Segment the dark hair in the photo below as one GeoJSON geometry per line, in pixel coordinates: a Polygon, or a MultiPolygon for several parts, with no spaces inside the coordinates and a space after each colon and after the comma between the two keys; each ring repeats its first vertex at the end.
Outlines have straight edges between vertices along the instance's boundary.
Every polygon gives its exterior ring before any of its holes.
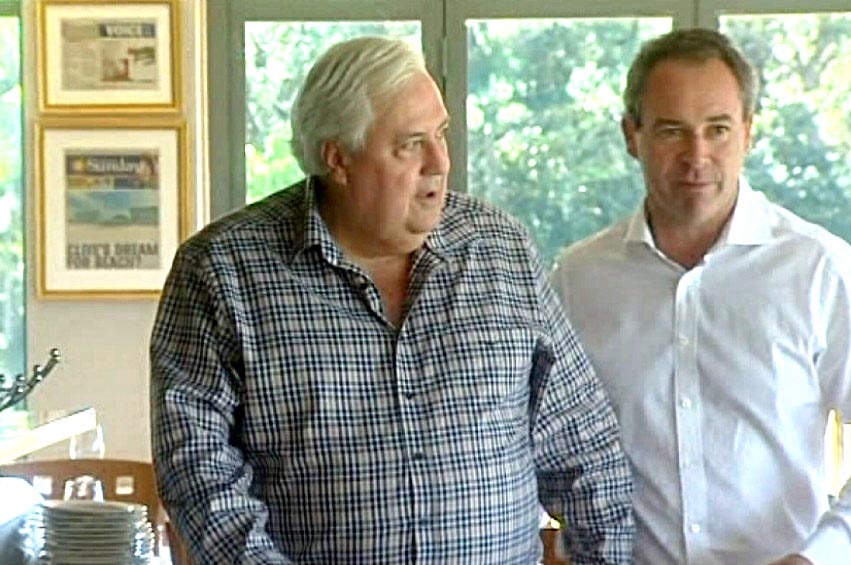
{"type": "Polygon", "coordinates": [[[744,116],[752,115],[755,109],[758,86],[758,77],[751,65],[725,35],[713,30],[701,28],[675,30],[644,43],[628,71],[626,87],[623,94],[626,115],[638,126],[641,122],[641,105],[645,87],[648,77],[656,65],[665,60],[676,59],[702,62],[712,59],[719,59],[730,69],[739,84],[744,116]]]}

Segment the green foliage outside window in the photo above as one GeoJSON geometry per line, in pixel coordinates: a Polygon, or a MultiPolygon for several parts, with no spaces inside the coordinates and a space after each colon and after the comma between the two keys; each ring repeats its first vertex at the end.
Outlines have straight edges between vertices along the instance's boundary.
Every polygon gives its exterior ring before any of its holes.
{"type": "MultiPolygon", "coordinates": [[[[631,213],[645,192],[639,168],[626,154],[619,127],[622,105],[619,98],[628,64],[646,37],[662,32],[658,20],[567,20],[559,22],[525,22],[502,34],[500,27],[486,22],[470,27],[469,146],[469,189],[513,212],[532,230],[548,264],[560,249],[631,213]]],[[[768,197],[851,242],[851,121],[851,15],[796,16],[727,18],[727,30],[759,70],[763,81],[752,150],[745,171],[753,187],[766,193],[768,197]]]]}
{"type": "MultiPolygon", "coordinates": [[[[21,174],[21,110],[19,21],[17,17],[0,17],[0,371],[8,381],[24,371],[25,348],[24,331],[24,293],[23,276],[24,272],[23,217],[22,207],[23,190],[21,174]]],[[[27,412],[20,407],[0,412],[0,439],[27,426],[27,412]]]]}
{"type": "Polygon", "coordinates": [[[23,371],[24,359],[24,297],[23,278],[24,268],[22,211],[21,148],[21,100],[19,56],[19,21],[17,17],[0,17],[0,371],[9,378],[23,371]]]}
{"type": "Polygon", "coordinates": [[[619,124],[622,106],[620,99],[627,68],[642,41],[670,29],[670,19],[612,19],[596,20],[490,20],[468,24],[468,190],[515,214],[534,234],[546,264],[551,262],[563,246],[599,230],[633,210],[643,194],[642,176],[625,151],[619,124]]]}
{"type": "MultiPolygon", "coordinates": [[[[619,126],[622,111],[621,94],[627,68],[643,41],[671,28],[668,18],[545,19],[477,20],[468,22],[467,185],[470,192],[489,200],[517,216],[532,232],[548,265],[563,247],[591,234],[632,212],[645,193],[640,168],[626,153],[619,126]]],[[[851,241],[851,64],[851,14],[829,15],[751,16],[722,17],[724,27],[758,68],[764,83],[746,172],[754,188],[765,192],[770,198],[851,241]]],[[[362,33],[418,36],[418,23],[333,22],[329,23],[250,23],[246,25],[246,154],[248,202],[294,182],[302,176],[289,150],[289,105],[306,69],[327,45],[362,33]]]]}
{"type": "Polygon", "coordinates": [[[754,188],[765,192],[770,199],[827,228],[851,243],[851,99],[851,14],[767,16],[722,17],[722,30],[732,37],[759,71],[762,87],[755,121],[754,140],[746,168],[748,177],[754,188]]]}

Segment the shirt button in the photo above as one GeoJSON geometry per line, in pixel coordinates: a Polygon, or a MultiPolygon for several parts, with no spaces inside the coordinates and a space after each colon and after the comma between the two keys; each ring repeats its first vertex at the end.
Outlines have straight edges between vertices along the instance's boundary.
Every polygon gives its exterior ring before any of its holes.
{"type": "Polygon", "coordinates": [[[696,524],[691,524],[689,529],[692,533],[696,534],[700,533],[702,529],[700,525],[695,523],[696,524]]]}
{"type": "Polygon", "coordinates": [[[682,407],[686,409],[690,409],[692,406],[692,402],[690,398],[686,397],[683,397],[680,403],[682,407]]]}
{"type": "Polygon", "coordinates": [[[685,336],[680,336],[679,338],[679,342],[681,346],[687,346],[689,343],[689,338],[685,336]]]}
{"type": "Polygon", "coordinates": [[[412,458],[415,461],[421,461],[426,458],[422,452],[417,452],[413,453],[412,458]]]}

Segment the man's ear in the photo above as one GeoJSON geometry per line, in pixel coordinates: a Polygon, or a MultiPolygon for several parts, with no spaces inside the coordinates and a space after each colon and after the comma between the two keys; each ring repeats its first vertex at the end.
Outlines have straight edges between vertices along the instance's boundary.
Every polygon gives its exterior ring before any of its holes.
{"type": "Polygon", "coordinates": [[[629,155],[637,159],[638,155],[636,137],[638,127],[636,125],[632,118],[628,116],[624,116],[621,121],[621,129],[629,155]]]}
{"type": "Polygon", "coordinates": [[[336,185],[345,186],[347,183],[347,167],[349,159],[346,150],[336,141],[332,140],[328,140],[322,143],[321,152],[323,160],[328,170],[328,176],[336,185]]]}

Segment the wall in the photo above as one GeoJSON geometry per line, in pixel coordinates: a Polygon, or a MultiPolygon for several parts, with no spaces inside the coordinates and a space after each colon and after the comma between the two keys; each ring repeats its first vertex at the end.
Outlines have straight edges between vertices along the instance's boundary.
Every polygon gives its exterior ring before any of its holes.
{"type": "MultiPolygon", "coordinates": [[[[148,388],[149,383],[147,351],[151,326],[156,312],[156,300],[49,300],[37,298],[35,294],[36,276],[36,226],[33,167],[26,165],[28,190],[26,196],[27,240],[26,247],[28,287],[27,310],[28,359],[31,365],[45,362],[49,349],[58,347],[64,359],[31,396],[30,407],[38,422],[89,406],[94,407],[103,426],[108,457],[150,460],[148,388]]],[[[205,105],[201,85],[205,84],[204,67],[204,0],[177,0],[181,33],[183,99],[186,106],[191,186],[194,196],[194,225],[206,218],[206,168],[203,156],[203,116],[205,105]]],[[[33,163],[32,134],[38,99],[35,60],[35,0],[25,0],[23,7],[26,110],[26,163],[33,163]]],[[[67,457],[66,442],[37,452],[36,458],[67,457]]]]}

